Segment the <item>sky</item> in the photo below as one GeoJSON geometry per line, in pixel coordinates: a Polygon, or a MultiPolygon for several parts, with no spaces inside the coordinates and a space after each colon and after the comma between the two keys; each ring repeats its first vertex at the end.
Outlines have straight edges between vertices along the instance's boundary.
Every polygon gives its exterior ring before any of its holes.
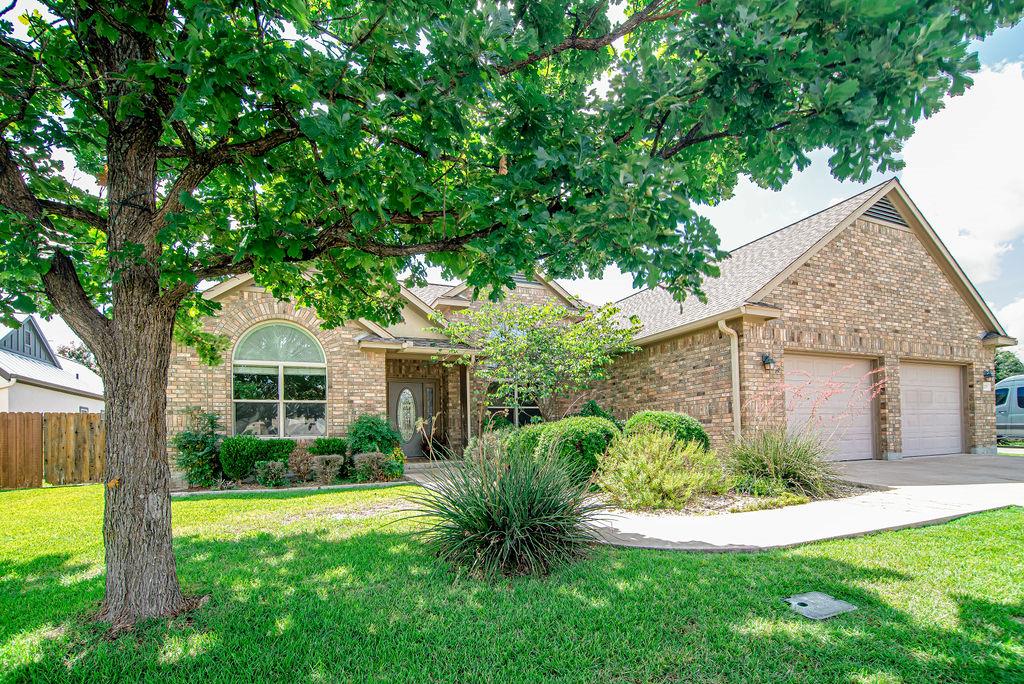
{"type": "MultiPolygon", "coordinates": [[[[976,46],[983,65],[972,88],[960,97],[948,99],[944,109],[918,125],[902,154],[906,166],[898,175],[906,190],[984,297],[1010,334],[1024,340],[1024,124],[1024,24],[998,31],[976,46]]],[[[864,184],[841,182],[832,177],[826,162],[828,151],[812,153],[813,164],[798,174],[779,192],[761,189],[742,177],[732,198],[718,205],[700,210],[714,223],[725,249],[733,248],[822,209],[888,178],[879,174],[864,184]]],[[[570,291],[594,303],[612,302],[633,293],[632,277],[611,267],[600,280],[559,281],[570,291]]],[[[71,330],[59,318],[42,324],[55,346],[76,338],[71,330]]],[[[36,3],[18,3],[27,7],[36,3]]]]}

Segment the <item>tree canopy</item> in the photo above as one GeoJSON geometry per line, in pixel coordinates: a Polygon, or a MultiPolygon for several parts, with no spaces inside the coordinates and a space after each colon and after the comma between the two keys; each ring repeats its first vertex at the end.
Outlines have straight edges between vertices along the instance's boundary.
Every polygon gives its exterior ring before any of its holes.
{"type": "Polygon", "coordinates": [[[641,327],[638,319],[625,320],[614,306],[605,306],[580,313],[554,303],[542,304],[506,306],[487,304],[479,309],[459,313],[438,330],[448,336],[453,344],[470,346],[479,350],[481,360],[462,354],[456,357],[456,363],[474,363],[474,376],[493,383],[488,393],[491,402],[518,407],[526,396],[531,404],[570,395],[605,377],[605,369],[616,355],[637,351],[632,342],[641,327]]]}
{"type": "Polygon", "coordinates": [[[321,3],[205,0],[141,3],[50,2],[47,15],[5,15],[0,23],[0,168],[2,311],[51,309],[40,283],[46,279],[56,309],[94,320],[83,308],[110,310],[119,273],[141,260],[153,265],[161,291],[185,313],[202,314],[210,307],[193,293],[198,282],[250,271],[276,294],[315,306],[330,325],[361,316],[393,321],[399,312],[396,275],[436,265],[476,286],[504,284],[540,260],[551,277],[595,275],[611,262],[636,275],[637,284],[665,283],[679,296],[696,292],[721,255],[715,232],[694,206],[728,198],[740,173],[775,189],[808,163],[808,151],[828,146],[835,175],[855,179],[900,167],[896,155],[917,120],[938,110],[945,95],[962,93],[979,63],[966,42],[1020,16],[1021,2],[896,0],[820,2],[780,0],[611,3],[625,13],[614,25],[603,0],[516,2],[402,0],[321,3]],[[96,194],[68,180],[62,160],[69,158],[104,189],[96,194]]]}
{"type": "Polygon", "coordinates": [[[997,382],[1014,375],[1024,374],[1024,363],[1018,355],[1012,351],[1008,350],[997,350],[995,354],[995,378],[997,382]]]}

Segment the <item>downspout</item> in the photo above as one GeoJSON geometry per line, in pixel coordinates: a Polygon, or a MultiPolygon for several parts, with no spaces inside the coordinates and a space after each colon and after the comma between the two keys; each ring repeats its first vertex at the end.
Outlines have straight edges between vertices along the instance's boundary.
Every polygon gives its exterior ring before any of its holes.
{"type": "MultiPolygon", "coordinates": [[[[463,366],[463,371],[465,379],[465,390],[464,405],[466,420],[466,444],[468,445],[471,435],[472,418],[471,395],[471,382],[469,366],[463,366]]],[[[475,356],[471,355],[471,366],[475,361],[475,356]]]]}
{"type": "Polygon", "coordinates": [[[742,424],[740,400],[740,378],[738,332],[727,326],[724,319],[718,321],[718,328],[730,338],[732,407],[734,436],[737,441],[742,437],[742,424]]]}

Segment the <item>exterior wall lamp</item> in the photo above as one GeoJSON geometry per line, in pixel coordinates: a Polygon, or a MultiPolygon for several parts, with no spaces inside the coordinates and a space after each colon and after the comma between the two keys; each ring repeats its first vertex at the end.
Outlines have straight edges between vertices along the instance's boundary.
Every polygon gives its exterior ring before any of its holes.
{"type": "Polygon", "coordinates": [[[766,371],[772,371],[776,369],[776,360],[768,353],[766,352],[761,355],[761,361],[763,366],[766,371]]]}
{"type": "Polygon", "coordinates": [[[994,375],[993,371],[989,368],[985,368],[983,372],[983,378],[987,380],[991,380],[994,376],[994,375]]]}

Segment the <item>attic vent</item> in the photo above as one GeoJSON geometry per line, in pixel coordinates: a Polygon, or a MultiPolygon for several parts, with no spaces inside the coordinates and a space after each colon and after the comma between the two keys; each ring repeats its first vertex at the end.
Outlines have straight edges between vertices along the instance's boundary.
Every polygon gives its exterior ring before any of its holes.
{"type": "Polygon", "coordinates": [[[537,281],[527,277],[526,275],[517,273],[512,276],[512,280],[517,284],[536,285],[542,285],[537,281]]]}
{"type": "Polygon", "coordinates": [[[891,201],[886,197],[882,197],[864,212],[863,216],[883,220],[890,223],[905,226],[909,226],[891,201]]]}

